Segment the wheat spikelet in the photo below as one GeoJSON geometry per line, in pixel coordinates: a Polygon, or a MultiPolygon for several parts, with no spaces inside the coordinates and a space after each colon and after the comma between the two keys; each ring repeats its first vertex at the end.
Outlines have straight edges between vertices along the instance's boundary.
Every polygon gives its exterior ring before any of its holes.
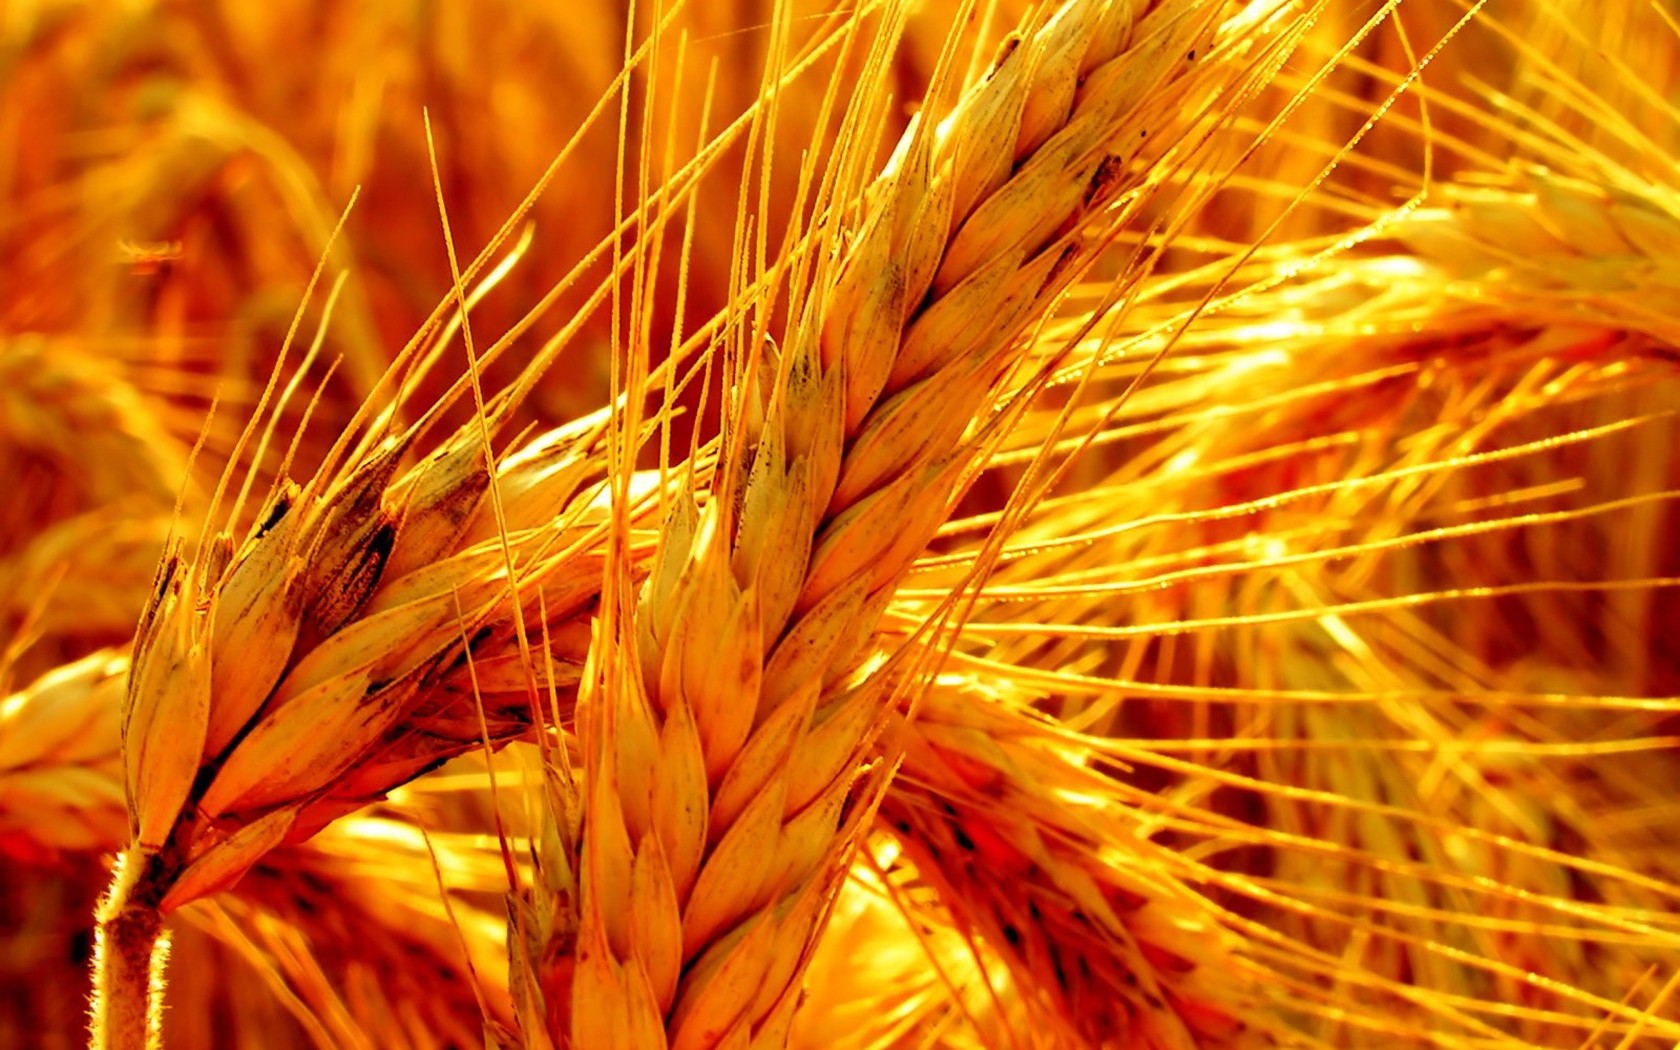
{"type": "MultiPolygon", "coordinates": [[[[1071,3],[1039,16],[935,132],[930,118],[904,139],[888,174],[864,195],[868,213],[832,275],[819,271],[807,314],[793,324],[779,358],[739,385],[760,424],[727,433],[722,485],[699,511],[680,501],[671,512],[630,634],[621,615],[600,623],[582,687],[586,773],[575,958],[559,1033],[578,1047],[779,1045],[798,999],[796,979],[874,789],[853,782],[889,700],[884,677],[849,676],[898,578],[935,530],[974,451],[958,443],[1009,364],[1014,334],[1049,305],[1091,248],[1069,234],[1127,190],[1147,191],[1151,175],[1127,168],[1146,143],[1153,158],[1167,154],[1203,111],[1170,112],[1189,98],[1209,108],[1243,82],[1242,48],[1263,38],[1271,8],[1259,8],[1211,60],[1222,7],[1167,6],[1140,16],[1127,5],[1071,3]]],[[[866,130],[874,119],[866,109],[851,124],[866,130]]]]}

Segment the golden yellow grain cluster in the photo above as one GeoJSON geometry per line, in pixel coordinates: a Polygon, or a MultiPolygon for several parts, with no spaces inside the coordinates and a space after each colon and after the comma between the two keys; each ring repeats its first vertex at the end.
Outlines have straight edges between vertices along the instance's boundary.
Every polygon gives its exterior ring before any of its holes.
{"type": "Polygon", "coordinates": [[[1680,456],[1679,18],[1637,0],[932,0],[374,4],[20,0],[0,16],[0,1046],[137,1050],[238,1046],[538,1050],[1439,1048],[1680,1046],[1680,697],[1680,456]]]}

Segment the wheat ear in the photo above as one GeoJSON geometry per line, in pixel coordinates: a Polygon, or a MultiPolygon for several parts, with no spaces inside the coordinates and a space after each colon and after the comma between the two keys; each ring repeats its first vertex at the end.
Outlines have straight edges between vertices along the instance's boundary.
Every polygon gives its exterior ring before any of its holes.
{"type": "Polygon", "coordinates": [[[0,699],[0,852],[26,856],[61,851],[118,849],[124,838],[127,816],[122,792],[118,724],[127,660],[120,652],[104,651],[52,671],[19,692],[0,699]]]}
{"type": "MultiPolygon", "coordinates": [[[[520,515],[545,523],[504,538],[473,542],[490,484],[476,420],[407,471],[400,470],[407,440],[386,440],[364,457],[303,487],[281,485],[236,553],[224,536],[212,537],[191,561],[174,548],[167,553],[139,628],[123,712],[122,737],[131,840],[117,888],[104,910],[108,928],[137,937],[157,934],[155,919],[237,880],[263,854],[287,838],[295,840],[483,739],[476,721],[458,709],[471,669],[464,648],[494,661],[505,659],[515,615],[567,618],[589,611],[599,579],[585,486],[597,426],[576,427],[536,462],[542,477],[515,489],[544,508],[524,507],[520,515]],[[509,568],[528,590],[511,588],[509,568]]],[[[491,712],[498,740],[526,731],[540,715],[524,697],[517,712],[491,712]]],[[[96,1029],[95,1038],[117,1046],[137,1045],[142,1032],[96,1029]]],[[[132,944],[123,958],[144,954],[132,944]]]]}
{"type": "Polygon", "coordinates": [[[1618,167],[1589,180],[1528,164],[1514,164],[1496,184],[1447,184],[1440,189],[1443,206],[1420,209],[1396,223],[1393,230],[1409,248],[1461,282],[1449,288],[1473,298],[1479,289],[1496,282],[1503,310],[1520,301],[1536,320],[1558,323],[1583,322],[1645,333],[1670,346],[1680,344],[1680,325],[1673,320],[1680,311],[1680,219],[1672,190],[1618,167]]]}
{"type": "MultiPolygon", "coordinates": [[[[789,327],[780,360],[740,385],[762,426],[731,431],[717,489],[702,509],[676,502],[632,626],[603,629],[591,652],[601,673],[593,702],[579,712],[588,765],[576,951],[558,965],[573,969],[557,1040],[592,1048],[782,1045],[799,995],[798,977],[869,807],[873,787],[857,784],[868,746],[892,700],[884,677],[853,674],[877,619],[900,577],[947,514],[949,501],[979,450],[963,439],[1013,359],[1014,335],[1049,306],[1094,247],[1077,233],[1124,191],[1151,184],[1151,172],[1130,165],[1155,131],[1182,126],[1174,108],[1230,89],[1234,62],[1204,76],[1222,5],[1167,5],[1140,16],[1131,4],[1074,2],[1041,14],[937,129],[930,115],[907,134],[889,172],[868,190],[836,264],[822,267],[804,310],[789,327]]],[[[852,134],[872,126],[869,113],[856,113],[852,134]]]]}
{"type": "Polygon", "coordinates": [[[943,675],[902,728],[906,755],[899,775],[880,812],[923,877],[934,884],[958,921],[1000,952],[1020,981],[1049,1002],[1072,1043],[1139,1045],[1179,1048],[1225,1045],[1240,1037],[1252,995],[1233,956],[1234,941],[1200,895],[1178,883],[1117,800],[1107,798],[1107,779],[1091,767],[1096,755],[1076,735],[1033,713],[1024,701],[967,673],[943,675]]]}
{"type": "Polygon", "coordinates": [[[1081,721],[1145,741],[1092,741],[1118,761],[1108,795],[1156,812],[1201,843],[1170,855],[1169,864],[1232,905],[1226,923],[1257,914],[1270,929],[1245,929],[1246,955],[1273,968],[1271,1015],[1331,1045],[1451,1045],[1479,1037],[1553,1046],[1569,1029],[1630,1024],[1637,1011],[1615,1001],[1672,934],[1643,924],[1673,898],[1672,851],[1632,821],[1608,818],[1672,765],[1670,741],[1632,731],[1620,699],[1593,695],[1614,672],[1632,694],[1650,691],[1638,668],[1656,618],[1633,607],[1606,645],[1591,625],[1613,617],[1582,601],[1579,585],[1660,600],[1663,558],[1638,539],[1672,500],[1660,479],[1670,470],[1672,369],[1624,352],[1650,342],[1570,325],[1534,330],[1528,310],[1502,304],[1495,274],[1471,304],[1441,293],[1441,276],[1415,259],[1346,261],[1332,279],[1287,284],[1209,319],[1185,336],[1180,375],[1130,402],[1112,424],[1130,454],[1101,484],[1043,513],[1009,542],[1006,562],[987,583],[958,648],[989,657],[975,672],[1029,679],[1067,713],[1081,690],[1109,693],[1081,721]],[[1529,665],[1568,659],[1581,671],[1536,676],[1552,696],[1513,694],[1529,665]],[[1239,816],[1216,794],[1240,786],[1261,801],[1266,817],[1239,816]],[[1418,594],[1450,558],[1455,591],[1418,594]],[[1210,639],[1189,661],[1171,647],[1176,633],[1210,639]],[[1503,616],[1460,597],[1483,591],[1502,594],[1503,616]],[[1578,490],[1604,487],[1598,506],[1569,506],[1578,490]],[[1366,941],[1356,959],[1342,956],[1351,930],[1366,941]],[[1205,843],[1225,855],[1197,873],[1205,843]],[[1124,671],[1101,675],[1128,646],[1124,671]],[[1578,553],[1622,549],[1612,562],[1578,553]],[[1600,742],[1627,752],[1606,762],[1600,742]]]}
{"type": "Polygon", "coordinates": [[[188,447],[159,419],[159,414],[111,360],[93,354],[72,341],[35,336],[10,336],[0,339],[0,448],[15,448],[49,461],[91,507],[139,496],[167,506],[187,477],[188,447]]]}

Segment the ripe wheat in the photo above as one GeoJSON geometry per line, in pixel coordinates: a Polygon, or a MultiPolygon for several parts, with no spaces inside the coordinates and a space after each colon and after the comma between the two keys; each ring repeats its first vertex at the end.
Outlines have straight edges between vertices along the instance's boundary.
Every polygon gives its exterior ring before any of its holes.
{"type": "Polygon", "coordinates": [[[1675,386],[1674,39],[1670,15],[1635,0],[1426,5],[1328,0],[991,0],[572,5],[558,15],[508,0],[294,12],[287,5],[15,3],[0,31],[0,470],[9,486],[0,515],[0,883],[0,1044],[77,1045],[80,952],[111,855],[95,1046],[638,1047],[1395,1047],[1671,1046],[1678,1037],[1680,854],[1664,831],[1675,770],[1675,386]],[[318,332],[302,365],[271,352],[315,260],[335,290],[298,311],[318,332]],[[537,186],[474,260],[456,260],[534,180],[537,186]],[[157,950],[168,929],[178,960],[162,1020],[157,950]],[[564,173],[546,150],[581,119],[564,173]],[[361,201],[334,240],[331,214],[359,184],[361,201]]]}
{"type": "MultiPolygon", "coordinates": [[[[974,432],[992,389],[1012,370],[1019,331],[1044,314],[1126,211],[1113,205],[1159,184],[1148,163],[1193,146],[1197,118],[1240,92],[1267,42],[1293,24],[1274,4],[1249,8],[1222,34],[1223,5],[1167,5],[1145,12],[1126,4],[1072,2],[1040,14],[937,126],[939,92],[900,145],[887,174],[867,189],[844,255],[821,262],[776,354],[746,368],[737,387],[746,424],[727,431],[718,485],[700,509],[687,497],[673,504],[639,606],[598,626],[580,719],[586,759],[576,887],[576,946],[558,945],[559,1030],[542,1037],[581,1048],[781,1045],[787,1039],[804,963],[883,779],[858,776],[892,701],[887,678],[858,667],[878,617],[910,563],[933,535],[985,444],[974,432]]],[[[853,149],[877,119],[867,97],[840,139],[853,149]]],[[[837,159],[839,193],[868,154],[837,159]]]]}

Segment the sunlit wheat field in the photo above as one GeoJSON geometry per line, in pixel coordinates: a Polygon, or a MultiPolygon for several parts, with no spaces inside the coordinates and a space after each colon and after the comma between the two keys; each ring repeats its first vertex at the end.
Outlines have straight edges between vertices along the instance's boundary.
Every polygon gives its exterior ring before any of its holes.
{"type": "Polygon", "coordinates": [[[1669,0],[395,0],[8,0],[0,32],[0,1048],[604,1050],[1341,1050],[1668,1050],[1680,1038],[1680,14],[1669,0]]]}

